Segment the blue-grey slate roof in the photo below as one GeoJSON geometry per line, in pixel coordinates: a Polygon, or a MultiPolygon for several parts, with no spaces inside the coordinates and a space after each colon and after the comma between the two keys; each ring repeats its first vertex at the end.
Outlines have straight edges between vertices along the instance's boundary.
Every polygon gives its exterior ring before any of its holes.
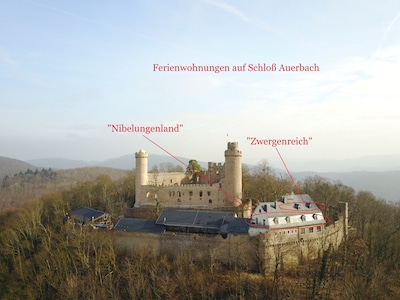
{"type": "Polygon", "coordinates": [[[105,214],[105,212],[82,206],[72,211],[71,211],[70,215],[75,219],[82,221],[91,221],[93,217],[95,220],[105,214]]]}
{"type": "Polygon", "coordinates": [[[134,232],[155,233],[163,233],[164,231],[164,226],[161,225],[157,225],[154,221],[155,220],[136,219],[132,218],[120,218],[116,224],[114,225],[113,230],[125,231],[130,232],[134,232]]]}
{"type": "Polygon", "coordinates": [[[184,227],[200,228],[209,229],[220,229],[221,225],[225,224],[235,218],[235,213],[231,212],[210,211],[190,210],[186,210],[165,209],[161,213],[157,220],[156,219],[156,224],[165,225],[165,226],[184,227]]]}
{"type": "Polygon", "coordinates": [[[221,226],[220,231],[222,233],[242,234],[247,234],[249,229],[248,220],[247,222],[245,218],[235,218],[231,220],[228,223],[221,226]]]}
{"type": "Polygon", "coordinates": [[[161,234],[166,230],[166,227],[184,227],[205,229],[207,230],[212,229],[224,234],[228,233],[237,234],[247,234],[249,226],[245,219],[236,217],[235,213],[231,212],[182,210],[168,209],[164,209],[156,221],[152,220],[129,218],[120,218],[113,228],[113,230],[131,232],[137,232],[161,234]]]}

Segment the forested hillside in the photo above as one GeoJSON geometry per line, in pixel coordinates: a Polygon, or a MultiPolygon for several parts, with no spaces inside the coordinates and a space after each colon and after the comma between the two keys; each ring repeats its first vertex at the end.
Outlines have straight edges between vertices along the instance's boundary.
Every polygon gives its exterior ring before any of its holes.
{"type": "Polygon", "coordinates": [[[24,171],[28,169],[32,169],[36,168],[32,164],[19,160],[6,157],[0,156],[0,178],[2,178],[7,175],[8,176],[10,176],[21,171],[24,171]]]}
{"type": "MultiPolygon", "coordinates": [[[[108,175],[100,175],[93,181],[80,182],[73,187],[41,196],[38,201],[31,201],[20,207],[3,212],[0,216],[0,287],[2,299],[400,299],[400,289],[398,281],[400,274],[400,208],[378,200],[369,192],[355,192],[352,188],[339,184],[333,184],[319,177],[308,178],[298,185],[299,189],[329,207],[341,201],[348,201],[352,236],[337,252],[325,251],[316,261],[305,261],[297,269],[288,271],[277,268],[273,274],[261,274],[241,264],[226,265],[214,261],[207,252],[202,259],[194,259],[189,252],[177,257],[151,255],[146,249],[123,250],[116,248],[114,231],[96,231],[89,228],[74,227],[66,222],[66,214],[75,208],[83,205],[110,212],[115,222],[118,215],[122,214],[126,206],[131,206],[134,198],[134,172],[129,172],[123,177],[114,181],[108,175]]],[[[269,200],[293,188],[288,181],[275,177],[266,164],[252,170],[245,170],[243,186],[246,196],[256,200],[269,200]]]]}
{"type": "Polygon", "coordinates": [[[51,192],[73,187],[78,183],[87,181],[92,182],[101,175],[107,175],[112,180],[116,180],[126,175],[129,171],[100,167],[85,167],[87,168],[82,168],[66,170],[61,170],[55,171],[50,168],[48,169],[34,169],[28,168],[25,172],[20,171],[11,175],[4,175],[1,180],[0,187],[0,211],[7,209],[15,208],[20,206],[27,202],[37,199],[41,196],[51,192]]]}

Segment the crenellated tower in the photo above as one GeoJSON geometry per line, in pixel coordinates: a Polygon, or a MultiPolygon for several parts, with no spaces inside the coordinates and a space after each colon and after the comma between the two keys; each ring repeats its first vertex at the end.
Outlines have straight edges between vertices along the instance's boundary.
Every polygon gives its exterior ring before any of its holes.
{"type": "Polygon", "coordinates": [[[224,190],[230,195],[226,197],[226,203],[232,203],[236,207],[243,204],[242,203],[242,152],[239,150],[237,142],[228,142],[227,150],[225,152],[225,169],[224,190]]]}
{"type": "Polygon", "coordinates": [[[145,150],[141,149],[139,150],[140,151],[135,153],[136,162],[135,183],[135,196],[136,200],[135,203],[135,207],[140,207],[141,203],[140,199],[142,199],[142,195],[141,194],[142,188],[140,187],[147,185],[148,183],[148,154],[145,150]]]}

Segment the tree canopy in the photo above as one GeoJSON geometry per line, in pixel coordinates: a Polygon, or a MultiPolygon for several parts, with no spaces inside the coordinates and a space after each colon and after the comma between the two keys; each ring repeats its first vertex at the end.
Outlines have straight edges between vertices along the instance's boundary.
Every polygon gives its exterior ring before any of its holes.
{"type": "Polygon", "coordinates": [[[201,167],[197,160],[191,159],[191,161],[190,159],[187,167],[187,171],[190,172],[194,173],[199,172],[201,171],[201,167]]]}

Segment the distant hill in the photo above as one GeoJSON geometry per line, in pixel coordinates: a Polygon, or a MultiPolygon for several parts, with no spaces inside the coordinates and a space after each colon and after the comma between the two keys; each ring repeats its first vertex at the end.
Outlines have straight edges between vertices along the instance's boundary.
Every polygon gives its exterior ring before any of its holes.
{"type": "Polygon", "coordinates": [[[348,172],[365,171],[369,172],[371,171],[375,172],[390,171],[400,170],[400,155],[378,155],[376,156],[366,156],[352,159],[334,160],[336,159],[324,160],[296,161],[290,165],[292,170],[320,172],[348,172]]]}
{"type": "MultiPolygon", "coordinates": [[[[365,190],[372,192],[375,196],[393,202],[400,202],[400,187],[398,180],[400,173],[400,155],[387,155],[385,156],[371,156],[348,160],[333,160],[302,162],[298,162],[297,166],[291,165],[291,169],[308,169],[314,171],[302,172],[291,172],[296,180],[304,180],[305,177],[317,175],[328,179],[332,181],[338,181],[353,188],[358,191],[365,190]],[[323,171],[328,169],[329,172],[323,171]]],[[[28,161],[30,168],[35,168],[31,165],[48,168],[59,169],[70,169],[94,166],[111,168],[125,170],[131,170],[135,168],[135,154],[129,154],[120,157],[102,161],[95,162],[93,161],[89,162],[56,158],[51,158],[28,161]]],[[[184,167],[179,161],[172,157],[167,155],[161,155],[149,154],[149,169],[156,165],[163,163],[170,163],[184,167]]],[[[182,163],[186,163],[192,158],[177,157],[182,163]]],[[[287,171],[277,170],[277,174],[285,176],[287,171]]],[[[207,162],[199,162],[203,168],[207,168],[207,162]]],[[[253,166],[248,165],[250,169],[253,166]]]]}
{"type": "Polygon", "coordinates": [[[60,170],[56,170],[57,176],[57,185],[61,187],[64,183],[67,186],[74,186],[77,182],[86,181],[93,181],[100,175],[107,175],[113,180],[117,180],[123,177],[127,174],[127,170],[123,170],[114,168],[100,167],[85,167],[81,168],[70,169],[60,170]]]}
{"type": "Polygon", "coordinates": [[[6,175],[11,176],[15,174],[15,173],[24,172],[28,169],[34,170],[36,167],[33,165],[29,163],[19,160],[0,156],[0,179],[4,177],[6,175]]]}
{"type": "Polygon", "coordinates": [[[89,162],[79,160],[75,160],[60,158],[45,158],[41,159],[37,159],[27,160],[26,162],[35,166],[42,168],[63,169],[70,169],[79,168],[96,165],[96,163],[93,164],[89,162]]]}
{"type": "MultiPolygon", "coordinates": [[[[381,198],[387,201],[400,203],[400,184],[399,186],[400,171],[369,172],[363,171],[358,171],[356,172],[297,172],[291,173],[295,180],[303,180],[308,177],[317,175],[324,178],[328,179],[333,182],[338,181],[345,185],[352,187],[357,191],[363,190],[372,192],[377,198],[381,198]]],[[[279,173],[283,174],[283,171],[279,173]]]]}
{"type": "MultiPolygon", "coordinates": [[[[135,154],[129,154],[123,156],[102,161],[84,161],[74,160],[59,158],[48,158],[28,160],[27,163],[40,167],[56,169],[71,169],[92,166],[113,168],[125,170],[131,170],[135,168],[135,154]]],[[[149,157],[149,170],[154,166],[159,165],[163,163],[170,163],[184,167],[182,163],[187,164],[191,158],[177,157],[177,159],[170,156],[165,155],[161,155],[151,154],[149,157]],[[177,161],[178,158],[181,162],[177,161]]],[[[202,167],[207,167],[208,163],[206,162],[199,162],[202,167]]]]}

